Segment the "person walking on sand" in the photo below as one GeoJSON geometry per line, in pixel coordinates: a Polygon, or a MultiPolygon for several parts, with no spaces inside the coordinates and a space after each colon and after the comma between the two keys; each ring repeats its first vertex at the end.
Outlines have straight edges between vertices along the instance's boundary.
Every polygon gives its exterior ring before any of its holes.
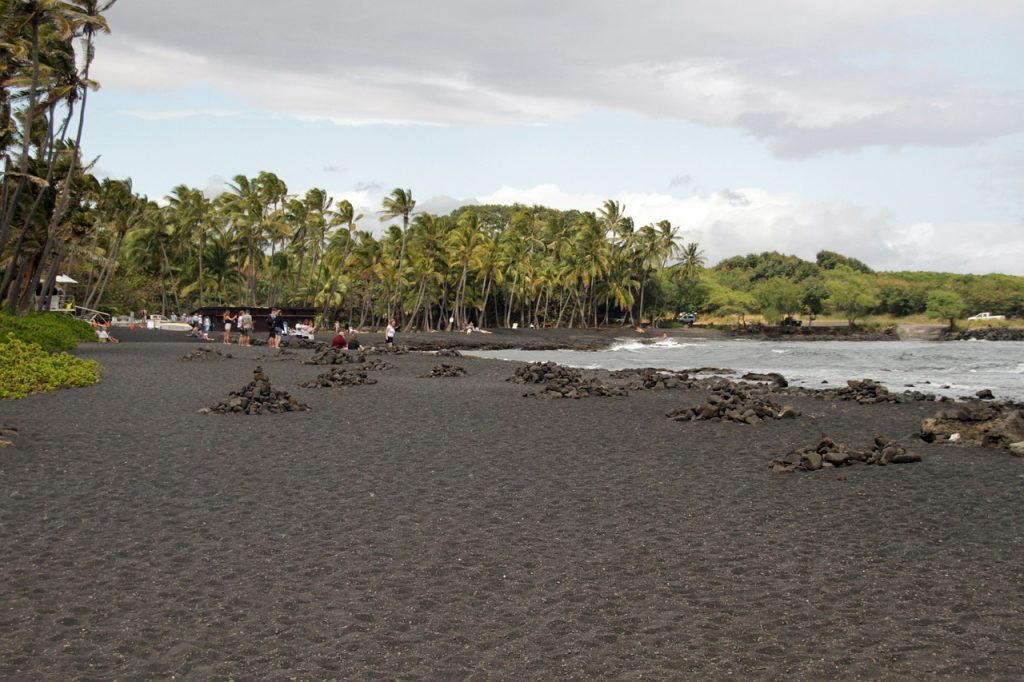
{"type": "Polygon", "coordinates": [[[231,344],[231,332],[233,323],[237,320],[237,316],[229,309],[223,313],[223,325],[224,329],[223,342],[225,344],[231,344]]]}
{"type": "Polygon", "coordinates": [[[394,349],[394,340],[396,332],[395,325],[396,323],[394,319],[391,319],[386,329],[385,334],[386,347],[389,349],[394,349]]]}

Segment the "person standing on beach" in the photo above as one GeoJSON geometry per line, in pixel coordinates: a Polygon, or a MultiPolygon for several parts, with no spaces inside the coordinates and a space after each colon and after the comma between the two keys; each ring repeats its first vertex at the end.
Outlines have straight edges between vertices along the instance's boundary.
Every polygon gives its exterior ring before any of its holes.
{"type": "Polygon", "coordinates": [[[277,309],[271,309],[267,322],[268,322],[268,348],[277,348],[278,335],[278,330],[277,309]]]}
{"type": "Polygon", "coordinates": [[[229,309],[223,313],[223,325],[224,329],[223,344],[231,344],[231,336],[232,324],[237,320],[237,316],[229,309]]]}
{"type": "Polygon", "coordinates": [[[239,335],[239,346],[250,346],[250,336],[252,329],[252,318],[248,311],[248,310],[243,309],[238,317],[239,335]]]}
{"type": "Polygon", "coordinates": [[[389,349],[394,349],[394,340],[396,332],[395,325],[396,324],[394,319],[391,319],[386,329],[385,334],[386,347],[389,349]]]}

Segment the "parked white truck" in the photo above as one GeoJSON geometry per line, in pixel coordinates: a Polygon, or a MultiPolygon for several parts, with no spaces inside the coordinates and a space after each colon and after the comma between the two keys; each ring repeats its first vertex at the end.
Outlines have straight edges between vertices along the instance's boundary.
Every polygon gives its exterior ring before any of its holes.
{"type": "Polygon", "coordinates": [[[1006,320],[1006,315],[995,315],[989,312],[983,312],[976,315],[972,316],[967,319],[970,321],[985,321],[1002,320],[1006,320]]]}

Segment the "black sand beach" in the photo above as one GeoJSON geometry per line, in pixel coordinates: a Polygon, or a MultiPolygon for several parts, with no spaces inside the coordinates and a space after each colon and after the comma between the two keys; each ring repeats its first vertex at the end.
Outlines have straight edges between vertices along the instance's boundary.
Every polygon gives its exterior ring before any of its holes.
{"type": "MultiPolygon", "coordinates": [[[[773,458],[826,436],[865,449],[876,435],[908,437],[937,406],[925,403],[875,405],[795,399],[803,417],[755,425],[671,421],[664,415],[703,397],[692,390],[634,391],[627,397],[552,401],[521,397],[530,388],[505,381],[516,367],[504,362],[413,353],[385,356],[393,368],[374,372],[375,385],[320,389],[298,387],[328,368],[299,363],[310,351],[278,355],[267,349],[208,344],[235,357],[184,362],[184,335],[135,332],[118,345],[90,345],[77,352],[104,364],[102,384],[0,403],[0,424],[18,428],[13,447],[0,450],[0,678],[13,680],[208,679],[312,680],[587,679],[1020,679],[1024,644],[1024,461],[1003,452],[905,441],[924,461],[914,464],[775,475],[768,466],[773,458]],[[274,384],[310,406],[310,411],[252,417],[198,413],[247,383],[259,363],[274,384]],[[462,378],[419,378],[442,361],[466,368],[462,378]]],[[[429,344],[505,341],[497,335],[430,335],[429,344]]],[[[521,334],[542,344],[553,335],[521,334]]]]}

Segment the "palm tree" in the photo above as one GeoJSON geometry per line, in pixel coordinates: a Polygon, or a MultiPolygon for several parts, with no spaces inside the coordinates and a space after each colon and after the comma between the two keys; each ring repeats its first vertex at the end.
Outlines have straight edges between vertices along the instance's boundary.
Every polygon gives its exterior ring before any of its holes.
{"type": "Polygon", "coordinates": [[[118,256],[126,235],[141,223],[147,210],[148,202],[144,197],[139,197],[132,192],[132,182],[130,178],[125,180],[105,179],[101,186],[101,194],[97,208],[105,221],[114,228],[114,242],[103,269],[93,288],[86,297],[85,308],[95,308],[101,300],[105,289],[117,265],[118,256]]]}
{"type": "Polygon", "coordinates": [[[327,315],[346,265],[351,251],[358,221],[362,219],[363,214],[356,214],[353,205],[347,200],[341,200],[334,211],[329,211],[327,216],[331,228],[340,227],[333,235],[326,249],[330,266],[333,271],[321,315],[321,320],[327,320],[327,315]]]}
{"type": "Polygon", "coordinates": [[[178,243],[184,245],[186,254],[192,254],[192,244],[198,244],[194,257],[198,270],[198,299],[200,308],[205,304],[203,287],[206,240],[212,208],[211,204],[201,191],[182,184],[173,188],[167,199],[177,230],[178,243]]]}
{"type": "Polygon", "coordinates": [[[401,242],[397,265],[397,298],[399,309],[397,313],[400,319],[403,313],[402,292],[403,270],[406,248],[406,238],[410,220],[416,203],[412,196],[411,189],[394,188],[390,196],[384,198],[382,204],[383,209],[380,213],[382,222],[400,217],[402,218],[401,242]]]}

